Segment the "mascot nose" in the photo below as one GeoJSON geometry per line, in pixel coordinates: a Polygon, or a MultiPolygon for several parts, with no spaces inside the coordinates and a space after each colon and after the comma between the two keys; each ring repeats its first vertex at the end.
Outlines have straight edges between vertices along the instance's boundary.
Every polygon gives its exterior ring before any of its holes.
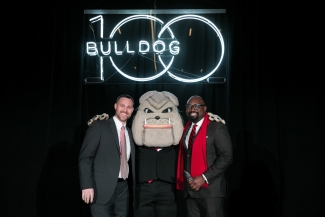
{"type": "Polygon", "coordinates": [[[157,120],[161,118],[158,116],[155,117],[156,121],[157,120]]]}

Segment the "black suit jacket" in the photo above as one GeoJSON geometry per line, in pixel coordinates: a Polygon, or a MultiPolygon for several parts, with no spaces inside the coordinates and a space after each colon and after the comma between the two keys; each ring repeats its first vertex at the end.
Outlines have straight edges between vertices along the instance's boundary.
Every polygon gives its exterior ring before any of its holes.
{"type": "MultiPolygon", "coordinates": [[[[94,188],[94,202],[105,203],[109,201],[115,190],[119,173],[120,165],[120,155],[119,140],[115,123],[113,118],[102,121],[96,121],[92,123],[87,130],[82,145],[79,156],[79,173],[81,189],[94,188]]],[[[135,148],[131,131],[128,127],[127,129],[131,147],[131,153],[129,163],[129,177],[132,176],[132,180],[135,180],[135,171],[134,167],[135,163],[135,148]]]]}
{"type": "Polygon", "coordinates": [[[172,146],[162,148],[158,153],[154,147],[137,146],[136,159],[136,164],[138,169],[137,178],[137,183],[141,183],[146,182],[149,180],[154,180],[158,179],[173,183],[175,183],[176,170],[177,160],[177,154],[179,145],[175,146],[176,145],[170,145],[172,146]]]}
{"type": "MultiPolygon", "coordinates": [[[[225,180],[225,174],[224,174],[226,170],[232,162],[233,158],[232,149],[232,144],[230,136],[227,128],[225,124],[218,122],[211,121],[208,125],[207,130],[206,140],[206,144],[208,168],[204,173],[209,183],[208,188],[202,188],[196,192],[188,189],[187,181],[185,181],[185,185],[184,196],[186,198],[189,193],[192,198],[224,197],[228,197],[226,178],[225,180]]],[[[190,163],[190,154],[188,157],[188,151],[185,144],[185,139],[189,129],[187,129],[183,137],[184,151],[185,167],[188,171],[190,171],[189,167],[190,163]]]]}

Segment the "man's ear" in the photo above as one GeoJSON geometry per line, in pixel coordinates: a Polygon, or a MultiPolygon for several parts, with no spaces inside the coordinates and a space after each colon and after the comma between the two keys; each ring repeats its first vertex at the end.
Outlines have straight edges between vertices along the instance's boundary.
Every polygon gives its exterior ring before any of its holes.
{"type": "Polygon", "coordinates": [[[91,119],[87,122],[88,126],[90,126],[94,121],[99,120],[107,120],[109,117],[109,115],[105,113],[101,114],[103,115],[96,115],[91,119]]]}
{"type": "Polygon", "coordinates": [[[207,106],[204,106],[204,112],[206,112],[207,108],[207,106]]]}

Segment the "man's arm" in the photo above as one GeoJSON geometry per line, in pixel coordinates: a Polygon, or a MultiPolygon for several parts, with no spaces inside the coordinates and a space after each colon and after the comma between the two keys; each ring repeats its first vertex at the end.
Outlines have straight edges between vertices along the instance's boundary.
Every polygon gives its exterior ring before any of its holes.
{"type": "MultiPolygon", "coordinates": [[[[216,152],[214,153],[208,153],[210,159],[213,158],[215,159],[213,163],[202,175],[193,177],[193,180],[190,180],[189,183],[190,188],[195,191],[198,191],[204,183],[208,183],[213,182],[213,180],[223,173],[229,166],[232,162],[232,144],[230,136],[227,129],[226,125],[220,122],[213,128],[212,128],[214,136],[213,135],[214,140],[209,142],[212,142],[213,144],[210,143],[206,145],[214,145],[216,152]]],[[[211,134],[209,134],[211,138],[211,134]]]]}
{"type": "Polygon", "coordinates": [[[95,158],[97,150],[99,144],[100,132],[100,124],[95,122],[87,129],[82,145],[79,155],[79,174],[80,184],[82,191],[82,199],[83,199],[85,203],[92,203],[94,198],[94,189],[93,187],[94,185],[91,173],[94,158],[95,158]]]}
{"type": "Polygon", "coordinates": [[[214,137],[213,144],[215,148],[215,153],[212,153],[216,156],[211,156],[211,153],[207,153],[207,154],[210,159],[213,158],[215,159],[212,165],[210,165],[208,169],[204,173],[204,175],[207,179],[209,183],[211,182],[223,173],[224,173],[227,168],[229,167],[233,160],[232,142],[227,128],[225,124],[218,122],[216,128],[215,126],[213,131],[214,137]]]}

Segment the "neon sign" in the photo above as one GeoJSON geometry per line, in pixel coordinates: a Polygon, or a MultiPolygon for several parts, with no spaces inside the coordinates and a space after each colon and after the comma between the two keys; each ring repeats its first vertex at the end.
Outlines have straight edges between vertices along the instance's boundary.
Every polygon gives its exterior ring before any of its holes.
{"type": "Polygon", "coordinates": [[[104,17],[100,14],[89,19],[89,23],[99,23],[100,29],[100,41],[86,41],[86,52],[88,56],[95,56],[99,58],[100,77],[101,81],[104,81],[104,73],[105,69],[104,64],[104,59],[109,59],[111,64],[117,72],[126,78],[135,81],[144,82],[153,80],[167,73],[169,77],[178,81],[192,83],[208,79],[212,75],[216,72],[223,60],[225,51],[225,45],[223,37],[220,31],[214,23],[208,19],[202,16],[190,14],[191,15],[183,15],[175,17],[165,24],[162,20],[157,17],[150,15],[144,15],[141,14],[129,16],[116,24],[110,33],[108,38],[104,38],[104,17]],[[185,46],[176,37],[171,27],[176,23],[185,20],[196,20],[205,24],[217,35],[219,42],[219,47],[218,59],[213,63],[214,65],[210,70],[203,75],[195,78],[186,78],[172,72],[171,69],[175,60],[182,50],[182,46],[185,46]],[[147,20],[159,24],[161,28],[157,35],[157,39],[150,43],[146,40],[140,40],[131,44],[129,40],[123,42],[114,40],[114,38],[122,26],[134,20],[147,20]],[[121,67],[117,66],[116,61],[117,58],[127,55],[132,56],[136,54],[146,55],[149,53],[153,53],[158,56],[158,62],[162,67],[159,71],[150,76],[143,77],[130,75],[128,72],[121,67]],[[165,60],[167,56],[169,59],[165,60]]]}

